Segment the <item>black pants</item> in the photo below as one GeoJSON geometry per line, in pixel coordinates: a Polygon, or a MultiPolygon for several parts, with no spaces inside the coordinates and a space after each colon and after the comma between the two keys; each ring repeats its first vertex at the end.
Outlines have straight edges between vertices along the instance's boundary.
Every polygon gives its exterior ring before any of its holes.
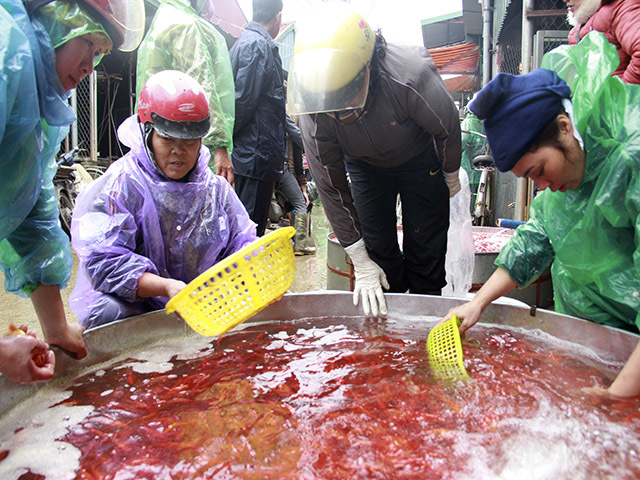
{"type": "Polygon", "coordinates": [[[234,177],[234,188],[250,217],[257,225],[257,235],[260,236],[264,235],[267,223],[271,201],[273,196],[275,181],[259,180],[236,174],[234,177]]]}
{"type": "Polygon", "coordinates": [[[391,287],[390,292],[405,292],[429,294],[438,294],[445,285],[445,261],[449,220],[449,194],[440,163],[432,145],[426,151],[398,167],[391,168],[375,167],[360,159],[347,158],[346,162],[350,177],[352,193],[360,221],[366,246],[371,258],[384,270],[391,287]],[[396,205],[399,194],[402,206],[403,244],[401,249],[398,243],[396,205]]]}

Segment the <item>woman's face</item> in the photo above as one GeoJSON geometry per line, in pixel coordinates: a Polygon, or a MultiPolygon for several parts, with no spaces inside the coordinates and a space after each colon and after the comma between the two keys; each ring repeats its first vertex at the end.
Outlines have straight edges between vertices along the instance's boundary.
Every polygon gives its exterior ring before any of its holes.
{"type": "Polygon", "coordinates": [[[101,48],[91,41],[89,37],[85,35],[71,39],[56,50],[55,55],[55,59],[56,71],[66,92],[67,91],[76,88],[82,79],[93,71],[94,58],[103,54],[101,48]]]}
{"type": "Polygon", "coordinates": [[[155,130],[152,130],[151,145],[156,163],[165,175],[170,178],[176,180],[183,179],[195,165],[198,158],[201,144],[201,139],[189,139],[185,140],[160,136],[155,130]]]}
{"type": "Polygon", "coordinates": [[[516,164],[511,171],[519,177],[524,177],[533,180],[541,191],[549,187],[553,191],[559,191],[563,192],[576,189],[581,184],[585,169],[585,154],[573,134],[572,124],[567,116],[561,115],[558,121],[560,130],[559,137],[561,148],[554,146],[543,146],[532,152],[527,152],[516,164]]]}

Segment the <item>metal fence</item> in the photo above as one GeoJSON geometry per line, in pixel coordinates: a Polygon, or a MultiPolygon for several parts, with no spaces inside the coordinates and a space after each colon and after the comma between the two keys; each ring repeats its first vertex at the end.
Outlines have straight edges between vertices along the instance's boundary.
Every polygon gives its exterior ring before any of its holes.
{"type": "MultiPolygon", "coordinates": [[[[516,74],[521,73],[522,13],[522,2],[512,2],[505,17],[504,22],[497,45],[498,61],[498,71],[516,74]]],[[[533,21],[533,32],[543,31],[568,32],[571,28],[564,14],[558,14],[559,11],[566,10],[566,4],[564,0],[536,0],[534,4],[535,10],[530,17],[533,21]]],[[[554,40],[543,41],[543,54],[567,41],[556,36],[554,40]]],[[[534,60],[532,68],[538,67],[534,60]]]]}
{"type": "Polygon", "coordinates": [[[76,88],[71,100],[72,105],[76,112],[77,120],[71,127],[69,137],[66,143],[67,152],[75,147],[79,147],[79,157],[85,162],[95,163],[97,158],[96,135],[96,74],[94,71],[92,74],[84,78],[76,88]]]}

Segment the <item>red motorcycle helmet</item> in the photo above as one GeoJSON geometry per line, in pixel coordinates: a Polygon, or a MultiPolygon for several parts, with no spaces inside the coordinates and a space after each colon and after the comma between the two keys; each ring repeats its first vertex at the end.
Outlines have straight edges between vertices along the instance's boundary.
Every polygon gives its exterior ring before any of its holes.
{"type": "Polygon", "coordinates": [[[174,70],[166,70],[152,75],[145,83],[140,93],[137,108],[138,121],[147,128],[152,126],[161,136],[183,139],[193,139],[202,138],[208,133],[210,125],[209,107],[206,95],[200,84],[194,79],[185,73],[174,70]]]}

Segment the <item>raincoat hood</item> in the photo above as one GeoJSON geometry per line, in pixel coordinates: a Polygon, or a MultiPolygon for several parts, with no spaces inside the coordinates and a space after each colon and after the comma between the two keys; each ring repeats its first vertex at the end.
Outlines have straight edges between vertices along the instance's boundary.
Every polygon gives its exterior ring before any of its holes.
{"type": "MultiPolygon", "coordinates": [[[[49,35],[54,49],[58,48],[67,42],[75,38],[85,35],[91,36],[95,43],[101,46],[103,55],[108,54],[112,47],[112,42],[108,34],[101,23],[95,21],[88,11],[85,6],[75,1],[64,0],[64,1],[55,0],[38,8],[34,15],[41,23],[49,35]]],[[[94,63],[97,65],[102,57],[101,57],[94,63]]]]}

